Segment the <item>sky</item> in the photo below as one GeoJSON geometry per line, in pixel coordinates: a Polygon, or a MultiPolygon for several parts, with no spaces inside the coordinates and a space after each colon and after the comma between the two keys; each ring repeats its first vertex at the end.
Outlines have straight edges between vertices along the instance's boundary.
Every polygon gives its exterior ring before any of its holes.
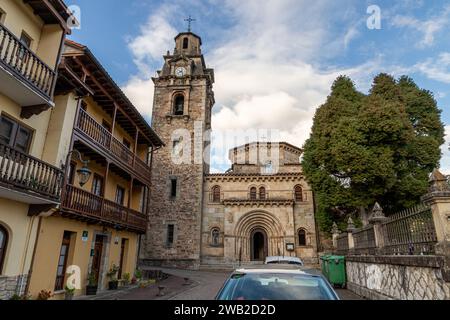
{"type": "MultiPolygon", "coordinates": [[[[163,54],[174,49],[174,37],[188,28],[185,19],[190,15],[197,20],[192,23],[192,31],[202,37],[202,51],[208,66],[215,69],[215,99],[212,126],[218,142],[221,132],[255,129],[278,130],[278,139],[301,147],[308,138],[316,109],[325,102],[333,81],[340,75],[350,76],[360,91],[367,92],[375,75],[383,71],[397,77],[408,74],[420,87],[432,91],[438,104],[446,130],[446,144],[442,146],[441,172],[450,174],[450,61],[450,2],[446,0],[314,0],[127,0],[65,0],[79,12],[80,29],[75,29],[69,38],[88,46],[139,110],[150,123],[153,98],[153,83],[150,78],[163,66],[163,54]],[[372,22],[378,12],[381,19],[379,27],[372,22]]],[[[213,146],[211,171],[222,172],[229,168],[226,151],[213,146]]]]}

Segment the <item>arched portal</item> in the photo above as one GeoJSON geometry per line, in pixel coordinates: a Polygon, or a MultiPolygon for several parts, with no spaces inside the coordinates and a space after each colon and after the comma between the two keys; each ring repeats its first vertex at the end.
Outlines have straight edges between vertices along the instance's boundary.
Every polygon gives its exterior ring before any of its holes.
{"type": "Polygon", "coordinates": [[[268,249],[267,236],[266,232],[262,229],[257,229],[252,232],[251,237],[251,260],[254,261],[264,261],[267,256],[268,249]]]}

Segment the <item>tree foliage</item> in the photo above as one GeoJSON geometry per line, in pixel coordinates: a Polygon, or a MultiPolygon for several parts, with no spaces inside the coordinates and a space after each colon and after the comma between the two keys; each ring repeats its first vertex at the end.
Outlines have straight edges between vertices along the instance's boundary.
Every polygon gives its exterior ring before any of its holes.
{"type": "Polygon", "coordinates": [[[318,208],[317,217],[323,230],[329,231],[334,220],[342,223],[349,214],[356,218],[361,212],[367,211],[375,202],[379,202],[388,213],[415,205],[426,191],[429,173],[438,166],[441,155],[440,147],[444,142],[444,128],[440,118],[441,113],[431,92],[419,88],[412,79],[404,76],[397,80],[386,74],[379,74],[374,80],[370,92],[366,95],[357,91],[351,79],[345,76],[337,77],[325,104],[319,107],[315,115],[311,136],[305,144],[302,164],[307,179],[315,192],[318,208]]]}

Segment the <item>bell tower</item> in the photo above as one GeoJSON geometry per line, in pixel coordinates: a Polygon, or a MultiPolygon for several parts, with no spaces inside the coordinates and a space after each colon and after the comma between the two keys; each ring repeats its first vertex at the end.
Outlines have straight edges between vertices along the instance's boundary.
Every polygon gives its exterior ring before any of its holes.
{"type": "Polygon", "coordinates": [[[146,264],[198,268],[200,260],[201,225],[204,175],[209,172],[209,146],[211,123],[211,111],[215,102],[213,93],[214,71],[206,67],[204,57],[201,51],[202,39],[191,31],[178,34],[175,38],[175,49],[164,56],[164,65],[153,80],[155,86],[152,119],[152,126],[166,145],[153,153],[152,189],[150,200],[149,225],[145,241],[144,260],[146,264]]]}

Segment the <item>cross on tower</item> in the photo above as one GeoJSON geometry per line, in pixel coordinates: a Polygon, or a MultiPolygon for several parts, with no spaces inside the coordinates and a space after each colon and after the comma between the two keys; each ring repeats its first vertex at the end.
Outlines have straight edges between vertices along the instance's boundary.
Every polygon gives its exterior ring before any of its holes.
{"type": "Polygon", "coordinates": [[[196,20],[197,19],[192,19],[190,15],[189,15],[188,19],[183,20],[187,22],[188,22],[188,32],[191,32],[191,22],[195,22],[196,20]]]}

